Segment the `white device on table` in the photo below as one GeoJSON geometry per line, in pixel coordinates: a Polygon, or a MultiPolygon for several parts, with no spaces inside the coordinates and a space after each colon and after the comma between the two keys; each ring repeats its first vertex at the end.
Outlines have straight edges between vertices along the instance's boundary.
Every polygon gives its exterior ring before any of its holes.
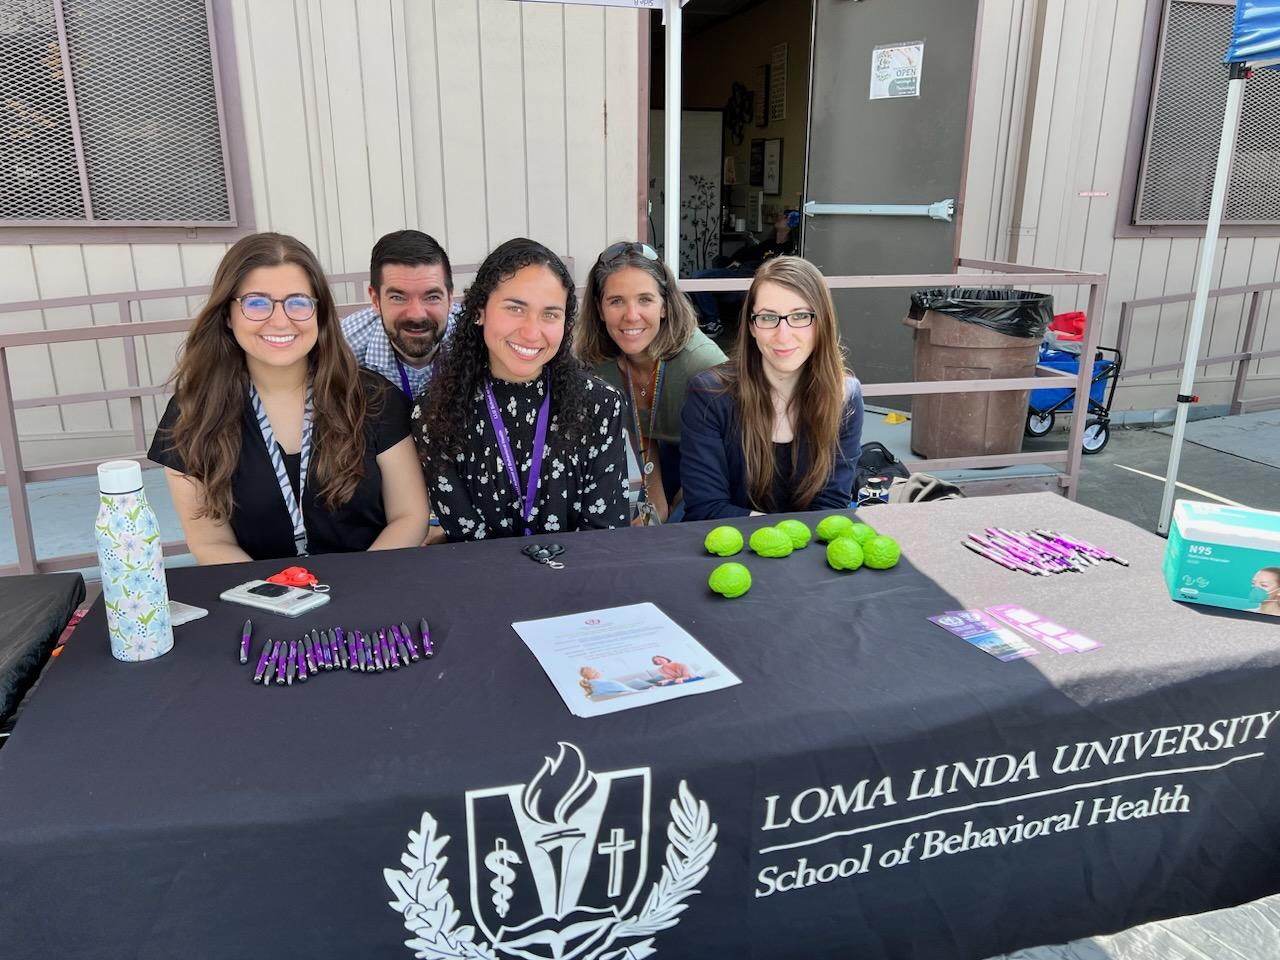
{"type": "Polygon", "coordinates": [[[207,616],[208,610],[177,601],[171,600],[169,602],[171,625],[175,627],[207,616]]]}
{"type": "Polygon", "coordinates": [[[330,601],[327,593],[260,580],[253,580],[220,593],[220,598],[225,601],[258,608],[289,617],[297,617],[330,601]]]}

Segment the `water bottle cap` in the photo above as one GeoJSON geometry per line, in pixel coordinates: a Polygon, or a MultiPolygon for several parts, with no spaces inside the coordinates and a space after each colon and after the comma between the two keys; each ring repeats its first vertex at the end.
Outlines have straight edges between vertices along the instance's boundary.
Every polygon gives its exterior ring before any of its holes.
{"type": "Polygon", "coordinates": [[[142,476],[140,463],[132,460],[115,460],[100,464],[97,469],[100,492],[104,494],[121,494],[135,492],[142,487],[142,476]]]}

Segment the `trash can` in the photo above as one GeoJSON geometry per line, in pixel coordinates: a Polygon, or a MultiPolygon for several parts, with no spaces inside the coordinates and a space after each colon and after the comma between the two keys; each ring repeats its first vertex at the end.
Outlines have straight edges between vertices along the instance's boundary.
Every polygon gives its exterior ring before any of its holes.
{"type": "MultiPolygon", "coordinates": [[[[911,311],[902,322],[913,329],[913,375],[916,381],[984,380],[1034,376],[1041,339],[1053,315],[1051,295],[1007,289],[950,288],[918,291],[912,295],[911,311]]],[[[915,397],[912,406],[911,449],[918,455],[933,459],[1015,453],[1020,451],[1030,390],[993,392],[932,394],[915,397]]]]}

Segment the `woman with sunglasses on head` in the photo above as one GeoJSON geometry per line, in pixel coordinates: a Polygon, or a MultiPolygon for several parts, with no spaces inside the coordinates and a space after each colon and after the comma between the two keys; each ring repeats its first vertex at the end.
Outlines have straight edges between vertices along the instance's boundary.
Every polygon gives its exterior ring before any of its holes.
{"type": "Polygon", "coordinates": [[[736,362],[695,377],[682,413],[682,477],[688,520],[737,517],[766,513],[846,508],[850,502],[860,450],[863,407],[860,383],[845,369],[834,307],[828,286],[818,269],[800,257],[778,257],[760,266],[749,288],[738,335],[736,362]]]}
{"type": "Polygon", "coordinates": [[[342,335],[334,301],[316,256],[299,240],[273,232],[241,238],[226,254],[216,270],[209,299],[192,324],[174,376],[175,392],[158,427],[148,457],[165,466],[169,489],[192,554],[202,564],[291,557],[306,554],[417,546],[426,535],[429,515],[424,482],[410,433],[408,401],[381,377],[360,370],[342,335]]]}
{"type": "Polygon", "coordinates": [[[696,313],[657,253],[646,244],[625,242],[611,245],[600,256],[587,277],[587,297],[575,345],[579,357],[603,379],[621,391],[628,401],[629,437],[645,490],[637,523],[666,522],[680,500],[680,413],[692,377],[726,360],[720,348],[698,329],[696,313]]]}
{"type": "Polygon", "coordinates": [[[439,368],[415,414],[430,496],[447,539],[451,542],[623,526],[628,522],[621,396],[587,372],[570,350],[577,307],[574,281],[559,258],[542,244],[522,238],[507,241],[487,256],[466,293],[453,335],[445,344],[439,368]]]}

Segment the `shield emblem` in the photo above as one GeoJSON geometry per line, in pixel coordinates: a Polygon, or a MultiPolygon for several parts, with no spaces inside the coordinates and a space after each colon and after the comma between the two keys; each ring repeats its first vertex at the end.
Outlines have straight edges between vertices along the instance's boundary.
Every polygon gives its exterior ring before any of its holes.
{"type": "Polygon", "coordinates": [[[632,908],[647,871],[650,807],[650,769],[638,768],[598,773],[588,770],[580,749],[562,742],[556,759],[545,758],[541,770],[527,783],[466,792],[471,906],[475,920],[498,952],[527,960],[585,960],[602,944],[611,928],[632,908]]]}

